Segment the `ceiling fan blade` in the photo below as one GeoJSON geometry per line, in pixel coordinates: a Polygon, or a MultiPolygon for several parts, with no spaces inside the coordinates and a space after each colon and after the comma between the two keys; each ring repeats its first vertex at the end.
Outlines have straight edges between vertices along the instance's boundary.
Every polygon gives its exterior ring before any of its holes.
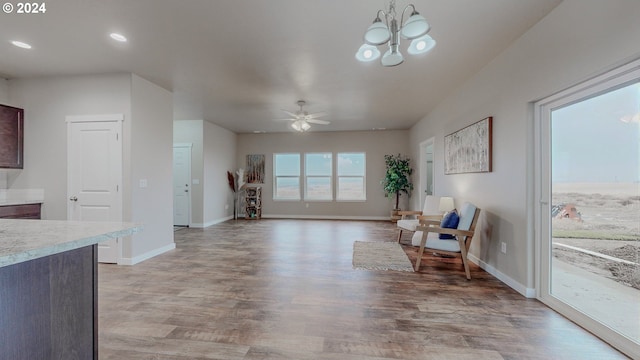
{"type": "Polygon", "coordinates": [[[305,121],[309,122],[307,123],[312,123],[317,124],[326,125],[330,124],[330,121],[314,119],[309,119],[305,121]]]}
{"type": "Polygon", "coordinates": [[[299,116],[298,114],[294,113],[291,112],[283,109],[281,109],[283,112],[297,119],[299,116]]]}
{"type": "Polygon", "coordinates": [[[309,114],[304,117],[307,119],[314,119],[320,117],[325,116],[328,114],[324,112],[319,112],[317,113],[309,114]]]}
{"type": "Polygon", "coordinates": [[[299,119],[291,118],[287,118],[285,119],[273,119],[273,121],[295,121],[299,119]]]}

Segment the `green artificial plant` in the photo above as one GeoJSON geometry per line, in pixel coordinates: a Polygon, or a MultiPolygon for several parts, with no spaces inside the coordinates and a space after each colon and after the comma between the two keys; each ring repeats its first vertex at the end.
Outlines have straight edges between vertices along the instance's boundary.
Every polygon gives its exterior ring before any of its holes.
{"type": "Polygon", "coordinates": [[[396,196],[394,209],[399,209],[399,199],[402,193],[408,194],[406,195],[411,197],[411,192],[413,188],[410,177],[413,171],[410,165],[410,159],[399,154],[397,155],[385,155],[386,173],[384,178],[381,183],[385,192],[385,196],[395,195],[396,196]]]}

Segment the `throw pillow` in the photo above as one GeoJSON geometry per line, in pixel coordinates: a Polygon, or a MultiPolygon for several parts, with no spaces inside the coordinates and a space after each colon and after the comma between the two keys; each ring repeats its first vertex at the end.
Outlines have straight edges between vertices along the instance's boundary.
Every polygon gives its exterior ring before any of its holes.
{"type": "MultiPolygon", "coordinates": [[[[447,228],[456,229],[459,223],[460,217],[455,209],[448,212],[443,218],[440,225],[441,228],[447,228]]],[[[439,234],[439,239],[455,239],[454,235],[448,234],[439,234]]]]}

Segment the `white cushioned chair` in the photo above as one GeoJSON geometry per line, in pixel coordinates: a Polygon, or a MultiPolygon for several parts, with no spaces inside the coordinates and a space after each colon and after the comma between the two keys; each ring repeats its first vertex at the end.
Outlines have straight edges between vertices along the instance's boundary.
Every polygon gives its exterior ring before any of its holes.
{"type": "Polygon", "coordinates": [[[422,235],[421,231],[416,233],[416,229],[419,224],[420,218],[424,220],[428,219],[431,220],[437,220],[442,219],[442,211],[439,211],[440,203],[440,196],[427,195],[425,198],[424,206],[422,211],[400,211],[397,213],[403,217],[397,221],[398,235],[397,241],[400,242],[403,231],[409,231],[414,232],[412,239],[412,246],[419,246],[422,235]]]}
{"type": "Polygon", "coordinates": [[[465,271],[467,279],[471,279],[467,256],[468,251],[473,237],[480,212],[479,208],[469,202],[465,202],[459,210],[459,221],[457,229],[441,228],[439,222],[427,219],[421,220],[416,230],[422,232],[415,267],[415,271],[419,270],[422,257],[425,248],[432,250],[439,254],[444,254],[461,258],[465,271]],[[449,234],[455,237],[452,239],[440,239],[439,234],[449,234]]]}

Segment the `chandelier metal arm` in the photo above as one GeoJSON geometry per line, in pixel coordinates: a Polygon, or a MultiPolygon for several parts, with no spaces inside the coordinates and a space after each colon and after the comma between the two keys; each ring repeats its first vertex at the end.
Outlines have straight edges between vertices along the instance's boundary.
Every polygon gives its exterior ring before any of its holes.
{"type": "Polygon", "coordinates": [[[381,22],[383,17],[385,19],[385,23],[389,26],[388,21],[388,16],[385,12],[385,11],[381,9],[379,10],[378,10],[376,14],[376,18],[374,19],[374,23],[379,22],[381,22]],[[381,18],[380,14],[381,12],[383,16],[381,18]]]}
{"type": "Polygon", "coordinates": [[[415,8],[414,4],[408,4],[403,10],[401,16],[400,26],[402,27],[404,24],[404,16],[406,12],[406,11],[410,6],[412,9],[412,16],[413,14],[413,13],[417,13],[416,9],[415,8]]]}

